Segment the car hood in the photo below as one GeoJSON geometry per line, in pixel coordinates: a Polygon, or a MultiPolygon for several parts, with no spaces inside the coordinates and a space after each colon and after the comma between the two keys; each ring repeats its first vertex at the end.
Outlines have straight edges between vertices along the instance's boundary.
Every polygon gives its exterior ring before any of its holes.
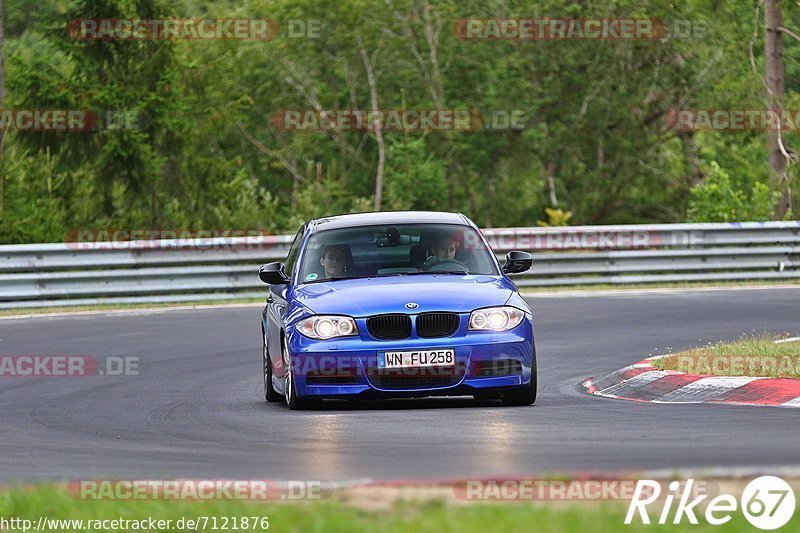
{"type": "Polygon", "coordinates": [[[388,313],[417,313],[431,311],[469,312],[477,308],[504,304],[515,291],[514,285],[507,279],[500,276],[434,274],[415,276],[397,276],[333,281],[304,284],[295,288],[293,296],[296,301],[317,314],[342,314],[357,317],[388,313]],[[420,307],[410,310],[404,306],[411,301],[420,307]]]}

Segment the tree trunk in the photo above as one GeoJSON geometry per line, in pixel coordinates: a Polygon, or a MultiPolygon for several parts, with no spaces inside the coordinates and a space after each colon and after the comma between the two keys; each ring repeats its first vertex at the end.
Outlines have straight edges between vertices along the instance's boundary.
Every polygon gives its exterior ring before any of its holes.
{"type": "Polygon", "coordinates": [[[362,48],[361,53],[366,70],[368,82],[370,88],[371,108],[374,115],[373,125],[375,129],[376,140],[378,147],[378,164],[376,172],[375,185],[375,196],[374,209],[377,211],[381,210],[383,182],[383,174],[385,162],[385,149],[384,142],[379,115],[379,111],[376,81],[372,61],[367,54],[366,49],[362,48]]]}
{"type": "MultiPolygon", "coordinates": [[[[782,35],[780,29],[782,22],[780,0],[765,0],[765,63],[768,109],[776,113],[781,113],[784,97],[784,82],[785,78],[782,35]]],[[[787,162],[780,129],[768,131],[768,158],[771,175],[781,193],[781,197],[774,214],[774,218],[780,220],[786,215],[791,205],[791,196],[787,171],[787,162]]]]}
{"type": "MultiPolygon", "coordinates": [[[[0,110],[4,105],[4,17],[4,1],[0,0],[0,110]]],[[[0,216],[4,211],[5,174],[4,159],[4,130],[0,128],[0,216]]]]}
{"type": "Polygon", "coordinates": [[[691,130],[686,132],[679,132],[678,135],[683,147],[684,157],[689,167],[689,176],[688,182],[690,187],[694,187],[702,183],[704,176],[700,168],[700,160],[698,154],[696,142],[696,133],[691,130]]]}
{"type": "Polygon", "coordinates": [[[557,170],[557,166],[555,162],[550,162],[546,168],[545,174],[551,207],[556,208],[558,207],[558,201],[556,191],[555,178],[555,174],[557,170]]]}

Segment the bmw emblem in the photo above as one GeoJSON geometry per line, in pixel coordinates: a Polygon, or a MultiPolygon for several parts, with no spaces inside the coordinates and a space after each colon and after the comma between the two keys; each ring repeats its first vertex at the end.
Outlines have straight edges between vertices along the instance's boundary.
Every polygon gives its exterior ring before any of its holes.
{"type": "Polygon", "coordinates": [[[405,308],[409,309],[409,310],[413,309],[417,309],[419,306],[420,305],[414,302],[410,302],[405,304],[405,308]]]}

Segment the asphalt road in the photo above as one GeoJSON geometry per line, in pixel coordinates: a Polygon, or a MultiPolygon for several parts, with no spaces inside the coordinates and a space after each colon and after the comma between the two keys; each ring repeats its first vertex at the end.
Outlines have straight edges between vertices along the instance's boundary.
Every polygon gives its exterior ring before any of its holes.
{"type": "Polygon", "coordinates": [[[536,406],[505,408],[498,403],[460,399],[403,400],[365,404],[335,402],[316,412],[292,412],[280,404],[264,404],[262,396],[258,307],[0,321],[0,355],[40,354],[139,357],[139,376],[0,378],[0,481],[178,477],[309,479],[407,478],[528,475],[581,470],[800,466],[800,409],[711,405],[656,405],[604,399],[583,394],[577,384],[584,378],[609,372],[651,354],[762,331],[800,333],[800,288],[578,297],[532,298],[540,368],[540,394],[536,406]]]}

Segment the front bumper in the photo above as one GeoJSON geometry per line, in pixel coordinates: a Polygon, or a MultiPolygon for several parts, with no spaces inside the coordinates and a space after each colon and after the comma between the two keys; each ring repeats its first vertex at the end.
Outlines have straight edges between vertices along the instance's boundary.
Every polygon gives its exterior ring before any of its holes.
{"type": "Polygon", "coordinates": [[[452,337],[427,339],[411,338],[395,341],[378,341],[360,336],[319,341],[309,339],[291,329],[286,334],[298,395],[306,397],[344,398],[351,397],[413,397],[447,395],[467,395],[519,387],[530,383],[532,371],[535,367],[535,352],[531,322],[527,320],[509,332],[472,332],[462,328],[452,337]],[[377,368],[378,352],[453,348],[457,364],[453,367],[437,367],[422,369],[410,369],[392,373],[390,380],[377,368]]]}

